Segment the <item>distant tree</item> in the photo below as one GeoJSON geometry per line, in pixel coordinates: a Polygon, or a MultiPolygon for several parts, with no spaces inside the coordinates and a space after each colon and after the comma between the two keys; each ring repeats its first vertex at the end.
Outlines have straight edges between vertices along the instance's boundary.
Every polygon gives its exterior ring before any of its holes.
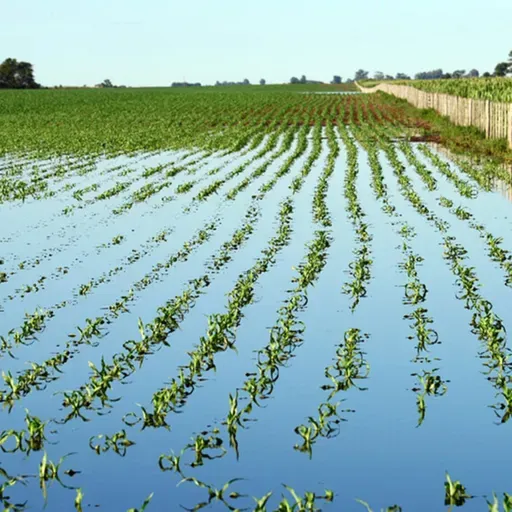
{"type": "Polygon", "coordinates": [[[27,62],[20,61],[20,62],[13,58],[9,58],[0,64],[0,88],[16,88],[31,89],[40,88],[39,84],[35,82],[32,64],[27,62]]]}
{"type": "Polygon", "coordinates": [[[492,73],[487,72],[484,72],[482,76],[486,78],[493,76],[490,74],[492,73]]]}
{"type": "Polygon", "coordinates": [[[340,76],[336,75],[334,75],[331,84],[341,84],[342,82],[342,78],[340,76]]]}
{"type": "Polygon", "coordinates": [[[452,78],[452,74],[448,73],[445,73],[439,78],[444,79],[450,79],[452,78]]]}
{"type": "Polygon", "coordinates": [[[386,74],[384,78],[386,80],[394,80],[394,77],[391,75],[386,74]]]}
{"type": "Polygon", "coordinates": [[[302,75],[300,81],[301,84],[306,84],[307,80],[305,75],[302,75]]]}
{"type": "Polygon", "coordinates": [[[512,49],[509,53],[508,66],[508,73],[511,74],[512,74],[512,49]]]}
{"type": "Polygon", "coordinates": [[[496,65],[494,73],[495,76],[502,77],[506,76],[507,73],[509,68],[509,63],[507,62],[501,62],[496,65]]]}
{"type": "MultiPolygon", "coordinates": [[[[245,79],[241,82],[227,81],[216,81],[215,86],[231,86],[238,85],[236,86],[246,85],[250,85],[249,79],[245,79]]],[[[202,85],[199,83],[196,83],[192,84],[187,84],[189,85],[198,86],[202,85]]]]}
{"type": "Polygon", "coordinates": [[[408,74],[401,73],[397,73],[396,75],[396,79],[399,80],[410,80],[410,76],[406,75],[408,74]]]}
{"type": "Polygon", "coordinates": [[[376,80],[384,80],[384,73],[380,71],[376,71],[373,76],[373,79],[376,80]]]}
{"type": "Polygon", "coordinates": [[[444,78],[446,74],[443,74],[443,73],[442,69],[436,69],[431,71],[421,72],[415,74],[415,79],[420,80],[424,80],[437,79],[444,78]]]}
{"type": "Polygon", "coordinates": [[[261,78],[259,82],[260,84],[261,85],[266,85],[266,80],[262,78],[262,80],[261,78]]]}
{"type": "MultiPolygon", "coordinates": [[[[184,87],[201,86],[201,83],[197,83],[179,82],[173,82],[171,85],[171,87],[184,87]]],[[[122,88],[126,86],[118,86],[122,88]]]]}
{"type": "Polygon", "coordinates": [[[467,70],[456,70],[452,73],[452,77],[455,78],[462,78],[467,70]]]}
{"type": "Polygon", "coordinates": [[[17,71],[16,75],[18,86],[21,88],[37,88],[40,86],[35,82],[33,68],[32,64],[25,62],[18,62],[17,71]]]}
{"type": "Polygon", "coordinates": [[[3,61],[0,65],[0,87],[5,88],[16,88],[16,77],[17,63],[16,59],[8,58],[3,61]]]}
{"type": "Polygon", "coordinates": [[[97,83],[97,87],[102,88],[113,88],[114,86],[111,81],[110,79],[105,79],[102,83],[98,84],[97,83]]]}
{"type": "Polygon", "coordinates": [[[478,70],[476,69],[472,69],[467,73],[467,77],[472,78],[478,78],[480,75],[478,70]]]}
{"type": "Polygon", "coordinates": [[[355,76],[355,81],[359,81],[368,79],[369,72],[362,69],[360,69],[356,71],[355,76]]]}
{"type": "Polygon", "coordinates": [[[293,77],[290,79],[290,83],[292,84],[296,84],[300,83],[298,78],[297,77],[293,77]]]}

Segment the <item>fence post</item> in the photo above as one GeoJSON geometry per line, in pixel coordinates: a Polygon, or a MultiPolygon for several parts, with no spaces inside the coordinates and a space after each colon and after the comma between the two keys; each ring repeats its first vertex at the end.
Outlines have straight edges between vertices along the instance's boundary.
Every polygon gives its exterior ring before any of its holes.
{"type": "Polygon", "coordinates": [[[512,104],[509,104],[508,107],[509,111],[508,112],[508,138],[509,146],[512,150],[512,104]]]}
{"type": "Polygon", "coordinates": [[[490,121],[490,115],[491,109],[490,100],[486,100],[485,103],[485,132],[487,137],[490,137],[490,129],[491,125],[490,121]]]}

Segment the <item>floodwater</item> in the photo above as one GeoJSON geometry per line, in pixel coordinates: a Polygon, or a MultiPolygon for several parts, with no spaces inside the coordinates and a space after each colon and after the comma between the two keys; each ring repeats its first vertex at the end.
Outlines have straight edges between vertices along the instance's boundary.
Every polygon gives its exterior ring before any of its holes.
{"type": "MultiPolygon", "coordinates": [[[[321,225],[314,222],[311,205],[327,161],[328,144],[324,139],[321,153],[297,194],[289,188],[310,155],[311,145],[268,192],[256,195],[295,150],[295,144],[229,202],[225,195],[265,160],[250,161],[260,147],[246,154],[202,156],[183,152],[155,154],[99,163],[91,173],[69,179],[75,186],[65,191],[60,181],[52,184],[59,193],[47,199],[0,204],[2,250],[0,271],[8,276],[0,286],[1,336],[12,341],[11,329],[19,329],[27,313],[61,304],[33,339],[0,352],[0,369],[15,376],[61,352],[71,337],[133,288],[134,292],[126,310],[102,326],[102,335],[83,345],[56,371],[49,367],[49,378],[0,412],[2,432],[26,430],[25,410],[47,423],[45,449],[1,454],[0,467],[11,476],[26,475],[5,493],[11,503],[26,502],[32,510],[43,510],[45,500],[38,474],[44,451],[56,464],[64,456],[58,479],[47,480],[46,511],[73,510],[77,487],[83,490],[83,509],[122,511],[139,506],[153,492],[147,511],[190,509],[208,500],[208,490],[182,478],[191,477],[219,489],[232,478],[244,479],[231,483],[222,500],[212,500],[207,510],[254,507],[254,499],[273,491],[267,509],[274,509],[283,495],[291,499],[282,482],[298,492],[334,490],[334,504],[316,500],[320,510],[365,510],[355,499],[366,500],[375,511],[398,503],[405,511],[426,512],[449,509],[444,504],[445,473],[462,483],[471,496],[462,509],[470,511],[486,510],[485,497],[511,491],[509,473],[511,422],[500,423],[492,407],[498,399],[480,355],[483,346],[471,329],[472,313],[457,296],[457,279],[443,255],[443,234],[407,201],[383,152],[379,157],[390,203],[396,208],[397,217],[385,214],[371,186],[372,174],[365,151],[358,145],[357,197],[370,233],[371,271],[366,294],[352,311],[350,297],[342,291],[359,245],[344,191],[348,159],[342,142],[325,199],[332,222],[327,260],[314,285],[307,289],[308,302],[296,317],[306,328],[266,398],[256,403],[238,428],[238,455],[230,444],[225,422],[230,410],[230,395],[244,397],[243,383],[257,368],[257,353],[271,341],[270,332],[296,283],[297,270],[321,225]],[[225,312],[229,294],[237,281],[264,253],[277,228],[280,203],[290,195],[293,202],[292,234],[265,272],[256,279],[252,303],[243,308],[234,349],[215,354],[215,370],[204,371],[182,409],[167,416],[168,429],[127,425],[126,418],[152,409],[152,396],[190,363],[190,353],[207,333],[208,318],[225,312]],[[148,323],[158,315],[158,308],[183,291],[191,280],[204,274],[208,262],[240,226],[251,203],[260,208],[251,233],[221,270],[209,273],[211,281],[174,332],[125,378],[113,377],[106,405],[97,400],[82,416],[66,420],[71,408],[63,406],[64,392],[84,390],[95,368],[127,353],[126,341],[140,339],[138,320],[148,323]],[[340,421],[334,434],[317,438],[309,454],[295,449],[302,442],[295,429],[317,415],[319,406],[328,400],[326,371],[350,327],[367,335],[361,347],[369,367],[369,376],[335,395],[340,421]],[[429,347],[430,362],[418,361],[408,315],[414,307],[404,302],[403,241],[398,220],[406,221],[417,233],[409,242],[412,251],[422,257],[417,276],[429,291],[423,305],[441,342],[429,347]],[[160,455],[179,455],[195,436],[217,427],[224,449],[205,449],[202,464],[195,464],[192,450],[183,453],[180,474],[159,468],[160,455]],[[144,183],[163,184],[167,179],[161,172],[144,179],[143,172],[165,162],[192,163],[167,186],[148,198],[117,214],[112,211],[127,203],[144,183]],[[433,367],[447,385],[446,394],[427,397],[425,418],[419,426],[414,374],[433,367]],[[164,269],[159,265],[185,246],[196,233],[210,223],[216,223],[209,239],[191,250],[189,257],[164,269]],[[133,444],[117,452],[112,448],[99,454],[92,449],[100,435],[111,436],[122,431],[133,444]],[[230,178],[204,202],[193,199],[199,191],[245,162],[250,162],[242,174],[230,178]],[[95,184],[99,186],[84,197],[84,206],[63,214],[64,207],[75,204],[72,191],[95,184]],[[117,182],[129,183],[120,194],[106,200],[94,199],[117,182]],[[137,290],[133,285],[154,269],[152,281],[137,290]],[[177,194],[178,185],[197,179],[191,190],[177,194]],[[81,285],[92,282],[90,293],[80,294],[81,285]]],[[[419,159],[429,167],[438,182],[437,190],[430,191],[402,156],[406,172],[424,205],[449,225],[448,233],[468,251],[465,264],[474,268],[481,285],[479,293],[491,302],[508,332],[512,332],[512,289],[505,284],[504,270],[489,257],[487,242],[469,224],[438,203],[441,195],[470,210],[476,222],[502,241],[502,248],[512,251],[511,204],[504,193],[480,191],[475,199],[462,198],[455,187],[412,147],[419,159]]],[[[3,397],[9,389],[6,381],[0,387],[3,397]]],[[[13,437],[3,447],[15,447],[13,437]]]]}

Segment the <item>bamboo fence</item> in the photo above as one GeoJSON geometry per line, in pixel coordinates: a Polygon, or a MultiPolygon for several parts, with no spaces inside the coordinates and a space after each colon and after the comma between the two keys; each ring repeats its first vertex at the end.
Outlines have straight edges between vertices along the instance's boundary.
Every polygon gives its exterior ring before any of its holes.
{"type": "Polygon", "coordinates": [[[488,138],[504,138],[508,140],[508,144],[512,149],[512,103],[499,103],[486,100],[479,100],[438,93],[425,92],[410,86],[385,83],[369,88],[364,87],[356,83],[357,87],[364,93],[370,93],[382,91],[406,100],[417,108],[431,108],[450,119],[455,125],[470,126],[475,126],[484,132],[488,138]]]}

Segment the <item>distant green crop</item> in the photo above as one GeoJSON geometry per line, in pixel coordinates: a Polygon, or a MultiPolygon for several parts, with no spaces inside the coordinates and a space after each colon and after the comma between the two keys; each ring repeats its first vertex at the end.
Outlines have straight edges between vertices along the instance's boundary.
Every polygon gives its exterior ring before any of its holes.
{"type": "MultiPolygon", "coordinates": [[[[241,143],[250,130],[276,118],[282,122],[304,104],[305,96],[297,93],[333,88],[328,86],[268,86],[248,88],[230,87],[223,88],[207,87],[190,90],[166,88],[46,90],[26,91],[0,90],[0,154],[34,152],[40,156],[60,154],[92,155],[129,153],[141,150],[147,151],[195,146],[222,149],[241,143]]],[[[326,96],[317,96],[313,99],[319,104],[325,103],[326,96]]]]}
{"type": "MultiPolygon", "coordinates": [[[[422,80],[394,80],[386,83],[401,85],[407,85],[427,92],[440,93],[469,98],[494,101],[495,102],[512,102],[512,78],[490,77],[492,78],[472,78],[450,79],[422,80]]],[[[366,87],[372,87],[382,82],[369,81],[362,84],[366,87]]]]}

